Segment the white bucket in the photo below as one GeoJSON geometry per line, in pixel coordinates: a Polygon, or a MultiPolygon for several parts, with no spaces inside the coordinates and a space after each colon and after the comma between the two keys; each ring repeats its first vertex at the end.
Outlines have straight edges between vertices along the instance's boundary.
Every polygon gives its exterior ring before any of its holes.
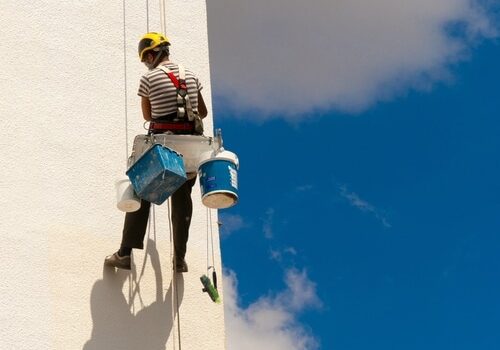
{"type": "Polygon", "coordinates": [[[133,212],[138,211],[141,205],[140,200],[135,193],[131,183],[128,177],[124,177],[116,181],[115,185],[117,193],[117,208],[124,212],[133,212]]]}

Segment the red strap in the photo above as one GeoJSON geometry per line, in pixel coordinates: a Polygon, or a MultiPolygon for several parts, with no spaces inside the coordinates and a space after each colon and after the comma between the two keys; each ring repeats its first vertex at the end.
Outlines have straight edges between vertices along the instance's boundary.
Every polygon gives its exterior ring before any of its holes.
{"type": "Polygon", "coordinates": [[[163,67],[160,67],[169,77],[175,87],[179,90],[183,90],[187,92],[187,85],[185,80],[183,79],[179,81],[175,75],[174,76],[173,72],[169,71],[167,67],[161,66],[163,67]]]}
{"type": "Polygon", "coordinates": [[[182,81],[182,83],[180,83],[176,76],[171,72],[167,73],[165,72],[169,77],[174,85],[177,89],[186,90],[187,90],[187,86],[185,82],[186,81],[182,81]]]}
{"type": "Polygon", "coordinates": [[[167,73],[167,74],[176,88],[179,89],[180,85],[179,81],[178,80],[174,74],[172,73],[174,72],[171,72],[167,73]]]}
{"type": "Polygon", "coordinates": [[[193,125],[189,123],[169,123],[155,122],[151,122],[150,127],[150,129],[155,130],[191,130],[193,129],[193,125]]]}

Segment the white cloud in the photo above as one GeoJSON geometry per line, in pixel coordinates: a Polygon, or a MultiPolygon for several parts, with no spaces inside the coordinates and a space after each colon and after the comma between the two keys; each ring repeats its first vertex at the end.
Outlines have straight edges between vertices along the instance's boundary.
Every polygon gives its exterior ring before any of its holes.
{"type": "Polygon", "coordinates": [[[350,205],[364,212],[370,213],[376,217],[386,228],[391,228],[392,226],[381,212],[377,208],[360,197],[357,193],[349,191],[345,185],[341,185],[343,186],[339,186],[339,191],[340,195],[348,201],[350,205]]]}
{"type": "Polygon", "coordinates": [[[264,233],[264,235],[267,239],[271,239],[273,236],[273,223],[275,210],[272,208],[268,208],[266,211],[266,215],[264,219],[263,220],[263,225],[262,229],[264,233]]]}
{"type": "Polygon", "coordinates": [[[235,109],[256,110],[261,119],[279,113],[288,118],[300,118],[299,114],[332,108],[349,112],[362,111],[378,101],[390,99],[410,89],[430,89],[434,83],[450,79],[449,66],[466,58],[472,45],[483,38],[496,37],[498,33],[485,9],[487,1],[469,0],[315,0],[308,1],[290,0],[262,0],[244,1],[210,0],[207,4],[208,10],[212,79],[219,96],[235,109]]]}
{"type": "Polygon", "coordinates": [[[316,286],[308,277],[305,271],[291,269],[286,272],[286,279],[287,289],[276,295],[263,297],[245,308],[241,307],[238,303],[237,279],[235,273],[227,270],[224,277],[224,298],[226,331],[228,350],[253,350],[257,349],[276,350],[311,350],[318,349],[319,344],[316,338],[302,325],[297,320],[297,314],[306,309],[320,307],[321,303],[316,294],[316,286]]]}
{"type": "Polygon", "coordinates": [[[315,187],[312,185],[309,184],[305,185],[298,186],[294,189],[298,192],[306,192],[311,190],[315,187]]]}
{"type": "Polygon", "coordinates": [[[281,262],[283,258],[283,252],[280,250],[278,250],[270,249],[270,256],[271,260],[275,260],[276,261],[281,262]]]}
{"type": "Polygon", "coordinates": [[[284,250],[284,252],[292,255],[297,255],[297,252],[295,248],[291,247],[286,247],[284,250]]]}
{"type": "Polygon", "coordinates": [[[270,259],[278,262],[282,262],[285,256],[296,256],[297,254],[297,250],[293,247],[286,247],[283,249],[270,249],[270,259]]]}
{"type": "Polygon", "coordinates": [[[219,214],[220,230],[221,236],[226,237],[239,230],[247,226],[244,221],[240,215],[226,214],[222,213],[219,214]]]}

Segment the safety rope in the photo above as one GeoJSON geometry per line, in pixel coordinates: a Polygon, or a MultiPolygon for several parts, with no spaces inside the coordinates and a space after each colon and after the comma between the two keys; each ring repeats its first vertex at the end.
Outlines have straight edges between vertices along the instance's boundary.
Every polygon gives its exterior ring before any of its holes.
{"type": "MultiPolygon", "coordinates": [[[[175,264],[175,254],[173,236],[173,232],[171,216],[171,199],[169,199],[167,206],[168,214],[170,237],[170,258],[172,262],[172,286],[173,290],[172,297],[172,310],[173,316],[172,320],[175,321],[175,314],[177,317],[177,340],[179,348],[177,349],[181,350],[182,348],[181,334],[180,313],[180,308],[179,301],[177,280],[175,264]]],[[[166,35],[166,0],[160,0],[160,27],[162,35],[166,35]]],[[[175,332],[173,332],[174,337],[173,342],[175,350],[176,341],[175,336],[175,332]]]]}
{"type": "Polygon", "coordinates": [[[209,210],[210,216],[210,230],[211,242],[212,260],[212,265],[214,272],[215,270],[215,257],[214,250],[213,233],[212,215],[210,208],[209,210]]]}
{"type": "MultiPolygon", "coordinates": [[[[126,40],[126,4],[125,0],[123,0],[122,5],[123,34],[123,53],[124,75],[124,97],[125,131],[125,155],[126,167],[128,164],[128,108],[127,77],[126,40]]],[[[132,303],[134,291],[133,290],[133,282],[132,275],[128,275],[129,285],[129,303],[132,303]]],[[[132,308],[132,312],[135,312],[134,305],[128,305],[132,308]]]]}
{"type": "Polygon", "coordinates": [[[215,271],[215,257],[213,239],[213,231],[212,214],[210,208],[207,207],[206,214],[207,212],[207,251],[206,249],[207,257],[207,276],[209,276],[209,272],[211,268],[215,271]],[[209,254],[210,250],[211,250],[212,262],[211,266],[210,264],[209,259],[209,254]],[[209,247],[209,242],[211,242],[211,249],[209,247]]]}
{"type": "Polygon", "coordinates": [[[149,21],[149,0],[146,0],[146,28],[148,33],[150,32],[149,21]]]}
{"type": "Polygon", "coordinates": [[[160,0],[160,28],[163,35],[166,35],[166,1],[164,0],[160,0]]]}
{"type": "Polygon", "coordinates": [[[209,265],[209,224],[210,226],[209,219],[209,209],[207,206],[206,210],[207,220],[207,230],[206,249],[206,259],[207,273],[207,277],[208,275],[210,263],[209,265]]]}
{"type": "Polygon", "coordinates": [[[129,137],[128,130],[128,89],[127,84],[128,86],[127,71],[127,60],[126,47],[127,43],[126,30],[126,2],[127,1],[123,0],[123,46],[124,68],[124,102],[125,124],[125,161],[128,166],[128,155],[129,145],[128,141],[129,137]]]}
{"type": "MultiPolygon", "coordinates": [[[[172,311],[172,323],[177,315],[177,337],[178,349],[181,350],[182,344],[181,340],[180,309],[178,292],[178,288],[175,267],[175,254],[173,238],[173,232],[171,214],[171,199],[167,201],[168,220],[170,235],[170,258],[172,265],[172,297],[171,301],[172,311]]],[[[129,137],[128,130],[128,89],[126,49],[127,45],[126,28],[126,0],[123,0],[123,42],[124,64],[124,74],[125,126],[125,134],[126,162],[128,166],[128,152],[129,146],[128,141],[129,137]]],[[[160,25],[161,31],[165,36],[166,32],[166,0],[160,0],[160,25]]],[[[148,238],[152,229],[154,238],[156,242],[156,218],[155,207],[152,203],[152,209],[148,221],[148,238]]],[[[140,295],[139,290],[139,283],[143,274],[143,270],[138,281],[133,285],[133,281],[130,281],[129,294],[131,296],[140,295]]],[[[148,33],[150,29],[149,0],[146,0],[146,29],[148,33]]],[[[176,349],[176,334],[172,331],[173,337],[174,350],[176,349]]],[[[144,260],[143,269],[146,265],[144,260]]],[[[143,304],[142,298],[140,301],[143,304]]]]}
{"type": "MultiPolygon", "coordinates": [[[[171,299],[172,318],[173,324],[177,315],[177,339],[179,347],[179,350],[181,350],[181,338],[180,315],[179,308],[180,308],[178,295],[178,291],[177,278],[175,268],[175,254],[173,233],[173,229],[171,215],[171,198],[169,198],[167,202],[167,209],[168,221],[170,236],[170,259],[172,263],[172,301],[171,299]]],[[[174,339],[173,338],[174,350],[175,350],[176,340],[175,332],[172,332],[174,339]]]]}
{"type": "MultiPolygon", "coordinates": [[[[143,259],[141,271],[137,280],[137,281],[132,280],[131,284],[130,295],[129,299],[131,303],[134,299],[136,294],[139,296],[139,300],[142,308],[145,306],[142,297],[140,293],[140,283],[145,272],[147,258],[147,254],[144,254],[144,259],[143,259]]],[[[147,236],[149,241],[152,231],[154,239],[156,243],[156,216],[155,205],[151,204],[150,214],[148,218],[148,224],[147,228],[148,232],[147,236]]],[[[135,309],[133,307],[132,311],[135,313],[135,309]]]]}

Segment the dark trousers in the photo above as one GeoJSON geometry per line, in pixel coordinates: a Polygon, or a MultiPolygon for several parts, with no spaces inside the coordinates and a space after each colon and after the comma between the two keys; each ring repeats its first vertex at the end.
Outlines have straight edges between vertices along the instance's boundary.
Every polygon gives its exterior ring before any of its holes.
{"type": "MultiPolygon", "coordinates": [[[[186,247],[189,235],[189,229],[192,213],[192,205],[191,192],[196,180],[196,176],[192,179],[188,180],[178,189],[172,195],[172,204],[171,213],[173,234],[175,255],[177,259],[184,259],[186,252],[186,247]]],[[[149,215],[151,203],[141,199],[141,208],[135,212],[127,213],[125,217],[122,240],[121,246],[132,248],[143,249],[143,243],[146,231],[149,215]]]]}

